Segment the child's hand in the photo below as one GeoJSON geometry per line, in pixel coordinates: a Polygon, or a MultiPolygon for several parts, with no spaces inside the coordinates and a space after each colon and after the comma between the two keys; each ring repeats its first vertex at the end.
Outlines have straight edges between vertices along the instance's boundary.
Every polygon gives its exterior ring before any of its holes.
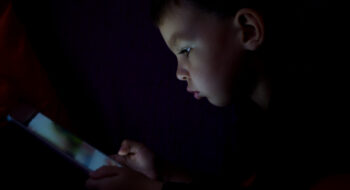
{"type": "Polygon", "coordinates": [[[86,182],[86,186],[88,189],[107,190],[117,190],[115,189],[122,190],[162,190],[162,183],[157,181],[152,180],[142,174],[132,170],[128,168],[121,168],[114,166],[104,166],[94,172],[90,173],[90,178],[86,182]]]}
{"type": "Polygon", "coordinates": [[[110,156],[114,159],[121,163],[121,164],[126,166],[130,168],[143,174],[151,179],[157,179],[158,176],[156,171],[155,164],[155,157],[153,152],[149,150],[146,146],[140,143],[134,141],[128,140],[124,140],[118,153],[118,155],[116,155],[110,156]]]}

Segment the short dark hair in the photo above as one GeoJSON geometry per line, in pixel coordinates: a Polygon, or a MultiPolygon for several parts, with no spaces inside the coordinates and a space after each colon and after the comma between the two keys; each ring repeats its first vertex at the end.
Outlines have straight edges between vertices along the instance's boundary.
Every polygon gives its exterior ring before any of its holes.
{"type": "Polygon", "coordinates": [[[168,7],[173,3],[176,5],[180,5],[183,2],[189,3],[203,11],[214,14],[220,17],[230,17],[235,15],[237,11],[243,8],[251,8],[257,11],[261,14],[264,14],[264,10],[265,10],[264,6],[267,4],[266,1],[260,0],[151,0],[151,10],[150,12],[152,21],[155,25],[159,25],[162,17],[168,7]]]}

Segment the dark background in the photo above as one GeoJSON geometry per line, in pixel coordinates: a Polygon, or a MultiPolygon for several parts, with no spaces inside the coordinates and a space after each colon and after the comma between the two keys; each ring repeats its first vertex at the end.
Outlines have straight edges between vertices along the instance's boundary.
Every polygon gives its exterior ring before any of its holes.
{"type": "MultiPolygon", "coordinates": [[[[121,140],[128,138],[139,141],[145,144],[159,156],[176,164],[197,172],[216,173],[223,167],[224,144],[230,139],[230,143],[235,141],[235,119],[234,107],[218,108],[212,106],[205,100],[196,101],[186,90],[186,83],[178,81],[175,76],[176,68],[176,59],[167,48],[158,31],[151,23],[148,12],[149,8],[149,1],[139,0],[36,0],[29,1],[13,0],[14,8],[20,20],[25,26],[30,41],[41,63],[48,73],[50,80],[57,91],[59,97],[66,107],[74,128],[78,135],[107,154],[114,154],[118,151],[121,140]]],[[[329,46],[331,38],[323,37],[330,29],[327,15],[324,11],[329,10],[328,1],[309,1],[289,3],[282,5],[293,10],[287,17],[293,21],[290,28],[294,35],[311,37],[306,43],[294,46],[304,50],[312,47],[329,46]]],[[[311,52],[303,51],[310,55],[303,61],[305,65],[316,62],[311,55],[324,52],[316,52],[319,48],[311,52]]],[[[320,63],[317,68],[323,68],[328,64],[320,63]]],[[[313,70],[313,64],[309,65],[308,69],[313,70]]],[[[292,36],[287,41],[294,41],[292,36]]],[[[336,76],[328,73],[328,77],[336,76]]]]}

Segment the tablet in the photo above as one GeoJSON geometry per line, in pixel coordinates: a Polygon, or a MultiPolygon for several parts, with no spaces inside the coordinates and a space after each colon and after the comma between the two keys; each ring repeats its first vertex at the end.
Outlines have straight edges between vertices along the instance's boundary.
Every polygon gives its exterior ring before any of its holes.
{"type": "Polygon", "coordinates": [[[22,128],[30,134],[34,136],[49,147],[62,156],[88,173],[89,172],[94,171],[103,166],[115,166],[122,167],[122,165],[116,161],[112,159],[100,151],[77,137],[68,131],[64,129],[42,113],[38,112],[31,108],[27,106],[23,106],[16,109],[6,117],[8,121],[14,123],[22,128]]]}

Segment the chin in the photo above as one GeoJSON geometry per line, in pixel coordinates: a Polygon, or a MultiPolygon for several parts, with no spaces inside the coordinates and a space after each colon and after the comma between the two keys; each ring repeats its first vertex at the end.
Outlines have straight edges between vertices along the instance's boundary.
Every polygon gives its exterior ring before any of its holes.
{"type": "Polygon", "coordinates": [[[208,101],[213,105],[217,107],[223,107],[227,106],[231,104],[231,100],[227,98],[208,98],[208,101]]]}

